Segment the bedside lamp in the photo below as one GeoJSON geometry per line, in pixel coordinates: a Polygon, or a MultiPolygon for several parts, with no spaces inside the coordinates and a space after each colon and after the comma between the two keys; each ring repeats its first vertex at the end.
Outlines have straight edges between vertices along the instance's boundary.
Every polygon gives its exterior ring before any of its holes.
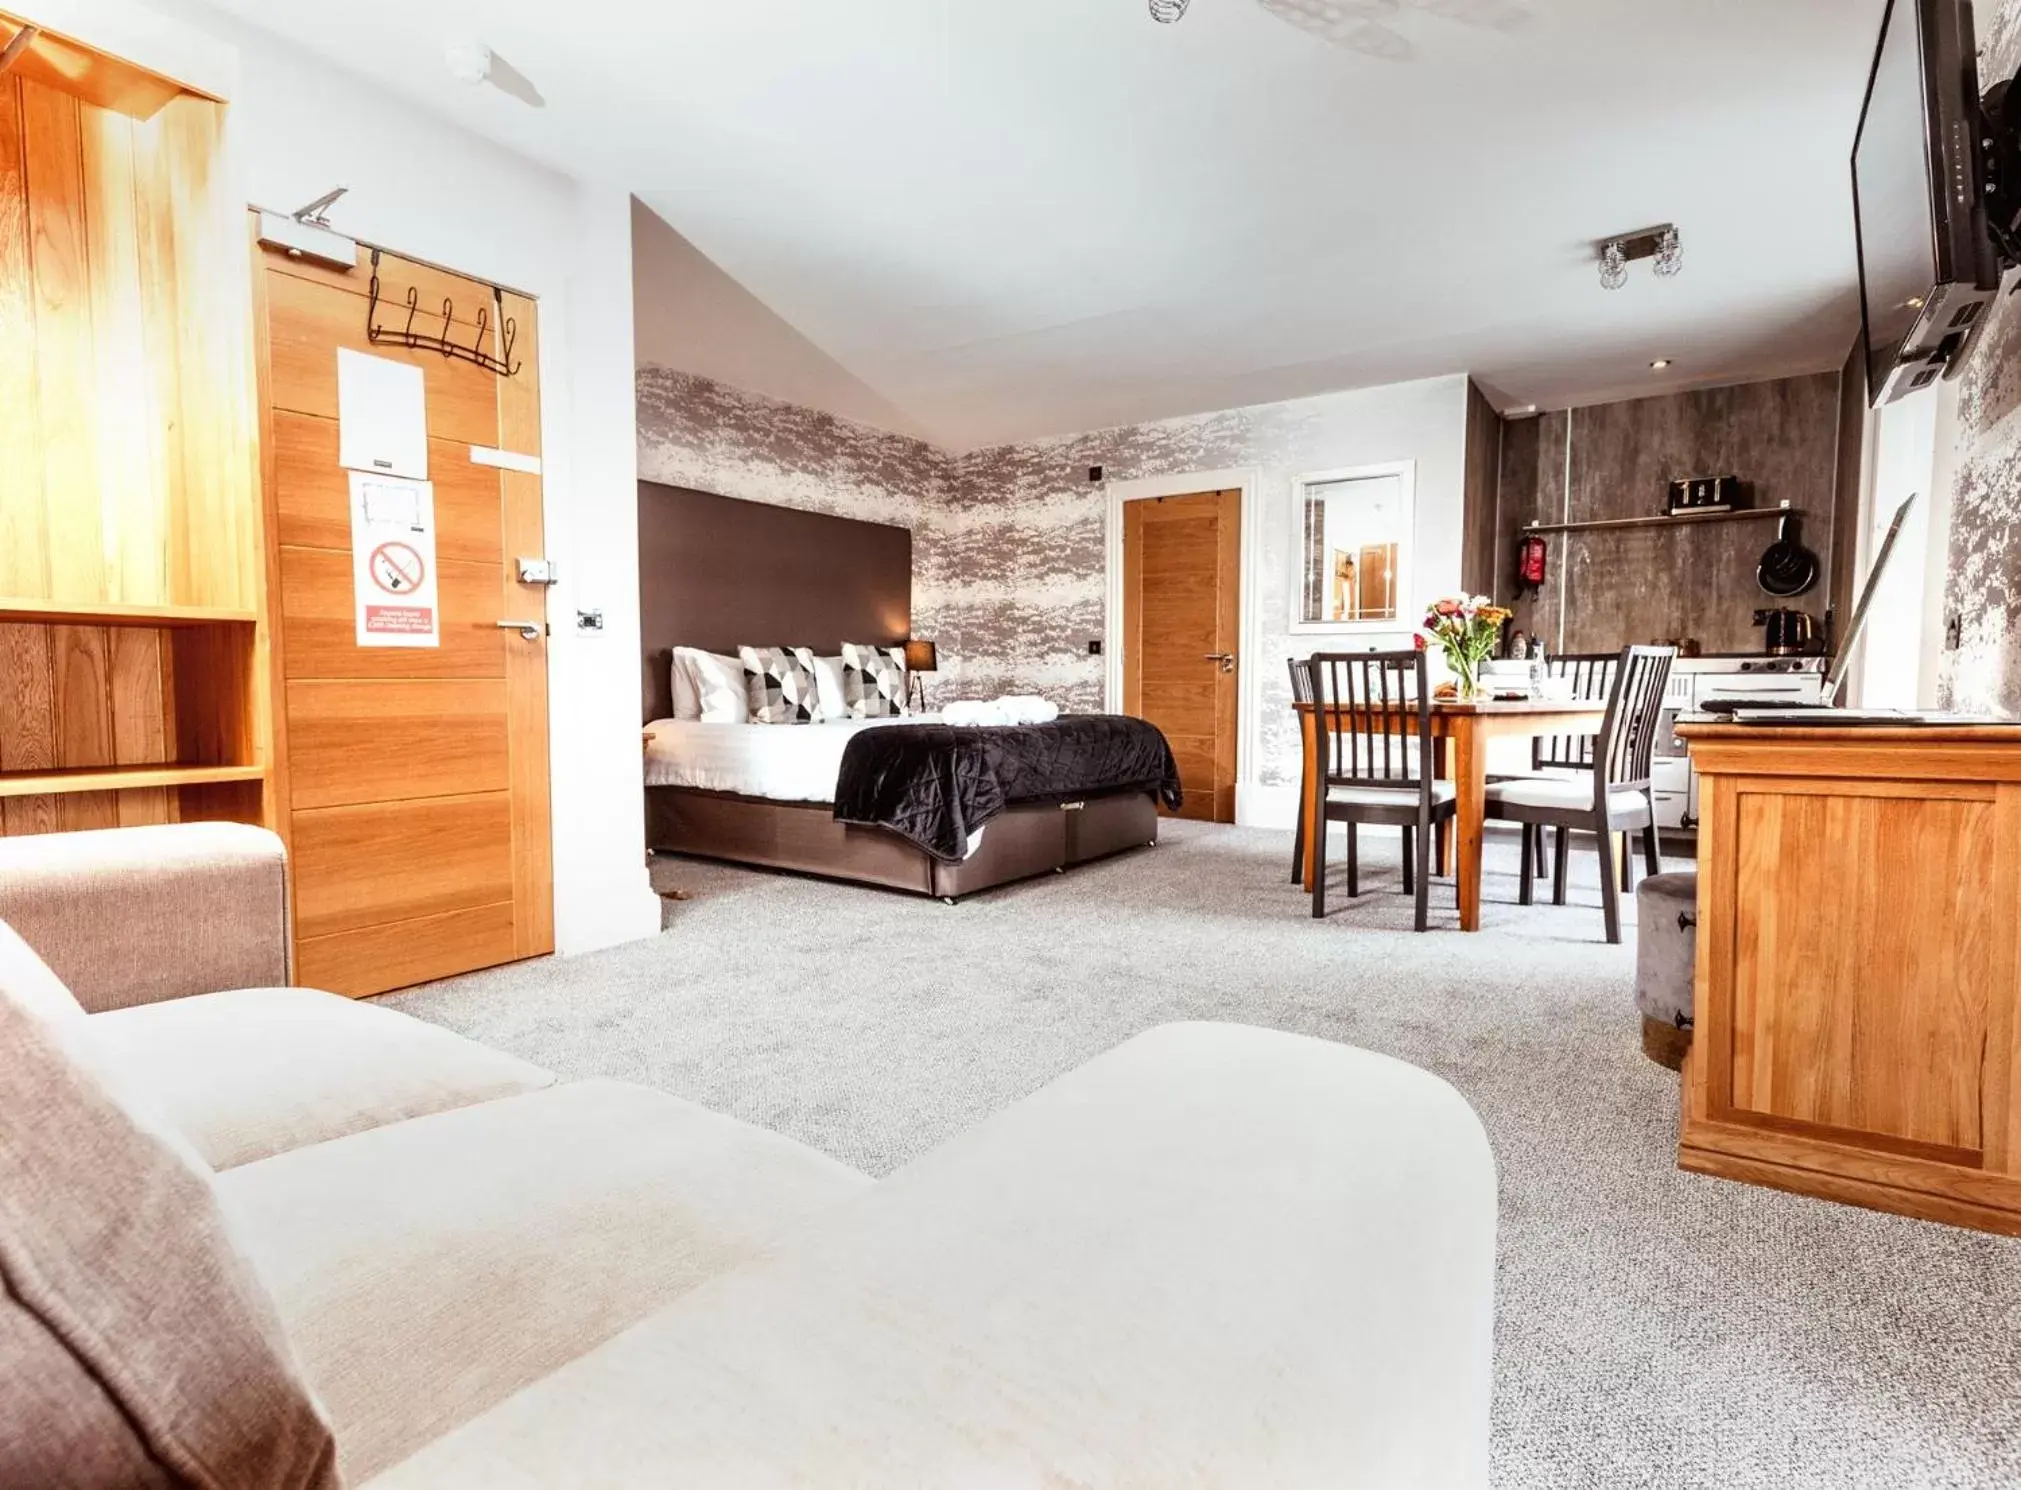
{"type": "Polygon", "coordinates": [[[937,671],[937,645],[931,640],[911,639],[904,644],[904,657],[908,678],[908,695],[916,685],[918,696],[918,712],[925,712],[925,694],[922,674],[937,671]]]}

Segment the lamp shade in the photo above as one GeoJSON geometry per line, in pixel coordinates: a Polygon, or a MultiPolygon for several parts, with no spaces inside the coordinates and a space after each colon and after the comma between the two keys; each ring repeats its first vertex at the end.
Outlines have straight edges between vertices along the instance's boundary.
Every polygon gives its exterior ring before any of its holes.
{"type": "Polygon", "coordinates": [[[904,648],[905,665],[910,672],[932,672],[937,670],[937,649],[933,640],[911,639],[906,642],[904,648]]]}

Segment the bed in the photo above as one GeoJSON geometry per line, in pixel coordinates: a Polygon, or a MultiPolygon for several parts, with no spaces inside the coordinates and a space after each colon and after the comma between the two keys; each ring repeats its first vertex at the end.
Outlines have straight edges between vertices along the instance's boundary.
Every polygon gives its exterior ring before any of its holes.
{"type": "Polygon", "coordinates": [[[673,719],[671,652],[676,645],[729,654],[739,645],[788,641],[832,653],[845,641],[898,645],[910,630],[911,542],[906,529],[640,482],[640,532],[646,822],[648,848],[851,881],[954,900],[975,892],[1157,843],[1159,797],[1176,804],[1178,784],[1161,737],[1149,725],[1112,716],[1064,716],[1054,728],[955,729],[931,715],[809,724],[732,724],[673,719]],[[1166,764],[1153,770],[1148,730],[1166,764]],[[942,811],[933,785],[959,802],[942,811]]]}

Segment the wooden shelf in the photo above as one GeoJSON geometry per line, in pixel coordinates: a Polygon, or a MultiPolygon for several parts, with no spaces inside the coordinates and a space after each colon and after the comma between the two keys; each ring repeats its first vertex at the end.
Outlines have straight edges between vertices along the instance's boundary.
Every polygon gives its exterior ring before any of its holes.
{"type": "MultiPolygon", "coordinates": [[[[150,119],[175,98],[194,91],[151,70],[99,51],[39,26],[13,60],[12,70],[25,78],[73,96],[86,103],[139,120],[150,119]]],[[[16,15],[0,11],[0,46],[10,42],[31,23],[16,15]]]]}
{"type": "Polygon", "coordinates": [[[133,605],[101,602],[73,602],[0,596],[0,623],[12,622],[159,627],[183,627],[225,624],[254,624],[258,619],[256,611],[206,607],[133,605]]]}
{"type": "Polygon", "coordinates": [[[0,772],[0,798],[207,785],[261,780],[266,773],[263,766],[192,766],[161,764],[0,772]]]}
{"type": "Polygon", "coordinates": [[[1607,530],[1686,526],[1710,523],[1746,521],[1801,516],[1801,510],[1784,504],[1774,508],[1692,513],[1688,512],[1639,518],[1615,519],[1559,523],[1529,523],[1521,531],[1525,533],[1569,533],[1607,530]]]}

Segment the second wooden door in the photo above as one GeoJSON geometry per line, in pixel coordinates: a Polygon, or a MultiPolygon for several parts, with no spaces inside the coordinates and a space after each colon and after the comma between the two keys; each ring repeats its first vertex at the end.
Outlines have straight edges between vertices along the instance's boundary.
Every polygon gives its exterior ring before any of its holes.
{"type": "Polygon", "coordinates": [[[1179,816],[1219,822],[1234,822],[1237,736],[1241,493],[1232,490],[1127,502],[1123,507],[1124,637],[1124,711],[1149,720],[1165,733],[1177,760],[1186,799],[1179,816]]]}
{"type": "Polygon", "coordinates": [[[264,446],[275,650],[281,678],[275,724],[279,828],[291,842],[298,982],[358,996],[553,951],[544,590],[518,581],[516,559],[543,557],[541,478],[524,459],[540,453],[535,308],[530,300],[389,255],[381,256],[379,325],[406,326],[409,287],[424,308],[453,304],[451,319],[423,314],[414,326],[498,351],[506,318],[513,322],[512,377],[432,351],[408,351],[366,335],[372,266],[364,251],[348,273],[271,253],[257,255],[264,446]],[[360,647],[355,622],[349,474],[339,465],[338,349],[414,364],[422,370],[436,537],[439,646],[360,647]],[[500,624],[525,620],[530,636],[500,624]]]}

